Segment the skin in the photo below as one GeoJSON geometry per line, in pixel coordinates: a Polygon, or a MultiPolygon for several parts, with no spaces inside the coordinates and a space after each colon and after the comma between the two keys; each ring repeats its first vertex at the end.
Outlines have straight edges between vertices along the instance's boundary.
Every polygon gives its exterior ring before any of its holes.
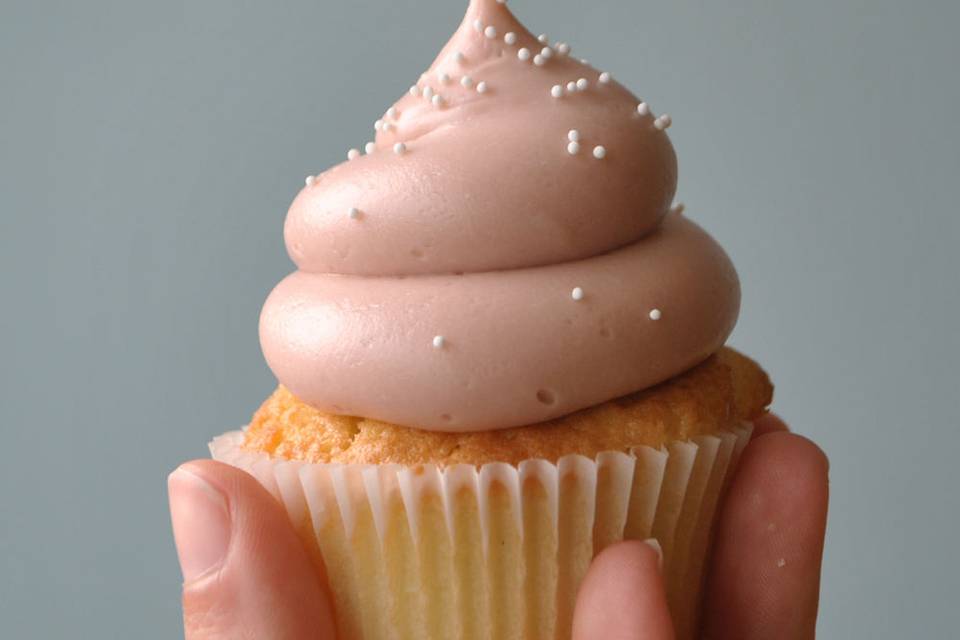
{"type": "MultiPolygon", "coordinates": [[[[186,579],[183,592],[185,636],[188,640],[267,637],[294,640],[309,638],[334,639],[336,634],[325,576],[318,574],[281,508],[253,477],[230,466],[207,460],[188,462],[170,476],[169,491],[178,551],[186,579]],[[217,523],[225,523],[223,536],[209,538],[217,523]]],[[[771,415],[759,420],[720,513],[712,563],[708,573],[701,637],[709,640],[777,638],[788,640],[814,638],[818,605],[820,572],[828,502],[828,460],[814,443],[790,432],[781,420],[771,415]]],[[[666,640],[674,638],[659,568],[660,558],[656,545],[630,540],[610,547],[596,557],[580,588],[574,620],[573,640],[666,640]]]]}

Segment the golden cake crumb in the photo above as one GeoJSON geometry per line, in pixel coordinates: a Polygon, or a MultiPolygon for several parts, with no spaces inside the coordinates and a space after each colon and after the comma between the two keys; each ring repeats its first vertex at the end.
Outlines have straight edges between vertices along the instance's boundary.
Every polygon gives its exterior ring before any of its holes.
{"type": "Polygon", "coordinates": [[[525,459],[540,458],[552,461],[574,452],[591,458],[601,451],[626,451],[640,445],[658,447],[668,442],[731,429],[743,421],[762,416],[772,399],[773,388],[766,373],[752,360],[729,348],[724,348],[698,366],[655,387],[546,422],[504,430],[470,433],[446,433],[422,431],[366,418],[328,414],[303,403],[281,385],[256,412],[247,431],[243,447],[285,459],[319,462],[410,465],[434,463],[444,466],[462,463],[479,465],[491,462],[518,463],[525,459]]]}

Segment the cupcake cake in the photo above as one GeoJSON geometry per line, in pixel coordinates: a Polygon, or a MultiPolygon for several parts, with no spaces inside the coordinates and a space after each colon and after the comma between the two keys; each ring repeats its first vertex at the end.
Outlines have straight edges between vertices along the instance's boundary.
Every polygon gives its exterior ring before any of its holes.
{"type": "Polygon", "coordinates": [[[749,437],[751,421],[763,414],[773,395],[768,378],[752,360],[724,346],[739,314],[738,275],[721,247],[674,203],[678,163],[667,133],[672,122],[611,77],[576,57],[567,44],[529,33],[499,0],[472,0],[462,24],[428,70],[375,124],[375,140],[348,152],[346,162],[308,179],[288,212],[283,236],[297,270],[273,289],[259,321],[262,351],[280,383],[244,430],[225,434],[210,444],[214,457],[249,471],[282,502],[314,561],[326,568],[343,638],[569,638],[576,591],[593,555],[620,539],[656,539],[662,548],[668,599],[679,637],[693,637],[716,507],[749,437]]]}

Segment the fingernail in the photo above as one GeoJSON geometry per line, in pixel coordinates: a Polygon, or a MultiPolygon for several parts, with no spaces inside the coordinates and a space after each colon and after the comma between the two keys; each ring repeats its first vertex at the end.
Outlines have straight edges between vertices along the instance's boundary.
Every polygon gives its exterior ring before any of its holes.
{"type": "Polygon", "coordinates": [[[663,550],[659,542],[655,538],[651,538],[643,541],[646,545],[650,546],[656,553],[658,558],[658,568],[662,573],[663,565],[663,550]]]}
{"type": "Polygon", "coordinates": [[[184,582],[189,583],[222,564],[227,552],[231,530],[229,512],[226,500],[222,493],[199,475],[184,467],[179,467],[168,478],[168,489],[173,531],[184,582]]]}

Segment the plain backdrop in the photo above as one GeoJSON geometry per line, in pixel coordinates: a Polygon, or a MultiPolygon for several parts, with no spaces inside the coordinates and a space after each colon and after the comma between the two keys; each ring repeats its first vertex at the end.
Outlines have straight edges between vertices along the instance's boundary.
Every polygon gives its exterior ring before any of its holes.
{"type": "MultiPolygon", "coordinates": [[[[292,269],[282,243],[283,215],[306,175],[329,167],[372,136],[372,121],[424,71],[461,19],[466,0],[274,0],[123,0],[53,1],[0,0],[0,554],[0,636],[7,638],[172,638],[180,634],[179,576],[166,507],[165,477],[180,461],[205,455],[210,436],[242,425],[275,384],[256,341],[258,312],[270,288],[292,269]]],[[[958,202],[960,175],[959,3],[953,1],[833,0],[628,1],[511,0],[512,9],[534,30],[562,40],[676,121],[670,133],[681,161],[679,198],[730,253],[743,279],[743,309],[732,343],[761,361],[777,383],[775,410],[823,446],[831,458],[832,494],[820,626],[824,638],[956,637],[960,495],[955,466],[960,442],[958,202]]]]}

